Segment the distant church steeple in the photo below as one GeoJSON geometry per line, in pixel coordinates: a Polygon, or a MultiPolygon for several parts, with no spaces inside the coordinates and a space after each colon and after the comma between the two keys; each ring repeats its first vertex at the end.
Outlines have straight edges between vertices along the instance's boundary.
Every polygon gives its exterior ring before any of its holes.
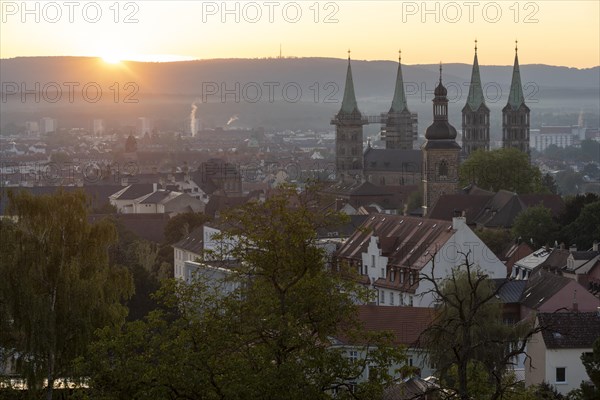
{"type": "Polygon", "coordinates": [[[520,71],[518,59],[518,52],[517,41],[515,41],[515,57],[511,85],[507,105],[502,109],[503,117],[502,121],[503,131],[503,148],[516,148],[529,154],[530,115],[530,110],[525,103],[521,81],[520,71]]]}
{"type": "Polygon", "coordinates": [[[466,158],[474,151],[478,149],[489,150],[490,142],[489,132],[490,124],[489,118],[490,114],[490,110],[485,103],[479,69],[477,51],[477,40],[475,40],[475,52],[471,79],[467,101],[462,110],[462,143],[463,157],[466,158]]]}
{"type": "Polygon", "coordinates": [[[336,125],[336,167],[337,179],[346,181],[356,179],[362,180],[363,174],[363,125],[368,122],[362,115],[358,108],[354,89],[350,57],[350,50],[348,50],[348,63],[344,93],[341,108],[330,124],[336,125]]]}
{"type": "Polygon", "coordinates": [[[458,170],[460,159],[459,155],[461,147],[456,143],[457,130],[448,122],[448,104],[447,91],[442,82],[442,66],[440,62],[440,72],[439,85],[434,89],[433,110],[434,121],[426,130],[426,141],[422,147],[423,157],[423,216],[427,214],[443,194],[454,194],[458,189],[458,170]]]}
{"type": "Polygon", "coordinates": [[[413,143],[417,138],[417,117],[411,113],[407,106],[406,98],[403,81],[401,58],[401,51],[399,51],[399,60],[393,100],[385,122],[385,127],[382,133],[385,133],[386,149],[413,149],[413,143]]]}

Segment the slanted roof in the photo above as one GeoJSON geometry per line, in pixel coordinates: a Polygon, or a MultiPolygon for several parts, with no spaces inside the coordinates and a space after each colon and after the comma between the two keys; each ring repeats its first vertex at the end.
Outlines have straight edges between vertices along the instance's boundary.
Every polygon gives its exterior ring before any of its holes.
{"type": "Polygon", "coordinates": [[[520,302],[523,305],[531,309],[538,309],[544,302],[552,297],[573,280],[544,271],[538,271],[527,280],[528,284],[521,297],[520,302]]]}
{"type": "Polygon", "coordinates": [[[523,280],[511,280],[503,278],[499,279],[492,279],[497,289],[501,285],[498,295],[502,303],[519,303],[523,292],[527,285],[527,281],[523,280]]]}
{"type": "Polygon", "coordinates": [[[515,55],[511,85],[509,93],[508,104],[513,110],[517,110],[520,106],[524,104],[524,98],[521,80],[518,56],[517,52],[515,55]]]}
{"type": "Polygon", "coordinates": [[[172,247],[184,250],[191,252],[195,254],[200,254],[204,248],[203,243],[203,228],[202,226],[195,229],[182,239],[176,243],[172,245],[172,247]]]}
{"type": "MultiPolygon", "coordinates": [[[[358,306],[358,318],[367,332],[377,332],[388,331],[392,333],[393,341],[395,345],[416,346],[420,335],[433,321],[435,310],[429,307],[393,307],[370,305],[358,306]]],[[[341,338],[342,342],[349,343],[349,339],[345,338],[341,338]]],[[[359,343],[350,343],[353,344],[361,344],[359,343]]]]}
{"type": "Polygon", "coordinates": [[[171,190],[157,190],[144,198],[138,203],[143,204],[164,204],[179,196],[184,193],[169,191],[171,190]]]}
{"type": "Polygon", "coordinates": [[[408,108],[407,107],[407,103],[404,89],[402,71],[402,65],[400,59],[399,61],[397,75],[394,94],[391,107],[389,111],[390,113],[395,112],[399,113],[408,108]]]}
{"type": "Polygon", "coordinates": [[[114,199],[119,200],[132,200],[137,199],[153,192],[153,184],[132,184],[119,191],[110,196],[114,199]]]}
{"type": "Polygon", "coordinates": [[[468,224],[473,224],[476,222],[476,218],[488,202],[492,196],[492,194],[471,195],[461,194],[446,194],[442,195],[428,214],[427,218],[445,220],[451,221],[455,215],[455,211],[465,212],[466,222],[468,224]]]}
{"type": "Polygon", "coordinates": [[[422,153],[420,150],[404,149],[376,149],[369,147],[364,154],[364,167],[365,171],[387,171],[411,173],[420,173],[422,168],[422,153]]]}
{"type": "Polygon", "coordinates": [[[596,312],[557,312],[555,313],[539,313],[537,316],[540,325],[549,328],[542,331],[543,339],[547,349],[591,349],[594,343],[600,336],[600,313],[596,312]]]}
{"type": "Polygon", "coordinates": [[[340,111],[340,113],[346,114],[361,113],[358,109],[354,89],[350,58],[348,58],[348,62],[347,73],[344,92],[342,104],[340,111]]]}
{"type": "Polygon", "coordinates": [[[482,87],[479,68],[478,59],[476,49],[475,52],[473,65],[471,79],[467,101],[466,105],[473,111],[477,111],[482,105],[485,106],[485,100],[482,87]]]}
{"type": "Polygon", "coordinates": [[[427,264],[433,256],[450,238],[454,233],[451,222],[413,217],[383,214],[373,214],[367,219],[342,246],[336,255],[341,258],[361,260],[363,254],[367,249],[372,236],[379,239],[379,247],[387,258],[389,265],[408,267],[419,270],[427,264]]]}

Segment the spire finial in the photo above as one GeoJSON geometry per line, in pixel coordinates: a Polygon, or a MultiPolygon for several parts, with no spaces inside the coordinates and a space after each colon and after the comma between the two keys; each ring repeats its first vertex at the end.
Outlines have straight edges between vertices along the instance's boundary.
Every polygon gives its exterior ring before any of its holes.
{"type": "Polygon", "coordinates": [[[401,50],[400,48],[398,54],[399,52],[399,63],[401,63],[401,50]]]}
{"type": "Polygon", "coordinates": [[[440,61],[439,69],[440,73],[440,78],[439,76],[440,85],[442,82],[442,62],[440,61]]]}
{"type": "Polygon", "coordinates": [[[348,49],[348,60],[350,60],[351,51],[352,50],[348,49]]]}
{"type": "Polygon", "coordinates": [[[515,40],[515,52],[518,52],[518,40],[515,40]]]}
{"type": "Polygon", "coordinates": [[[475,41],[475,48],[474,48],[475,50],[475,54],[477,54],[477,42],[478,42],[476,38],[475,41]]]}

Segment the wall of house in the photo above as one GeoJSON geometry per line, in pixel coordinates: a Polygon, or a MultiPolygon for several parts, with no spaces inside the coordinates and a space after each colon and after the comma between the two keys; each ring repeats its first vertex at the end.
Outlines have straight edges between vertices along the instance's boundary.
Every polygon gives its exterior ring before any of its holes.
{"type": "Polygon", "coordinates": [[[203,227],[204,250],[208,252],[207,257],[211,258],[216,258],[222,260],[232,260],[233,257],[228,250],[234,245],[235,239],[224,241],[214,239],[214,236],[221,233],[221,230],[205,225],[203,227]]]}
{"type": "MultiPolygon", "coordinates": [[[[475,265],[479,265],[491,278],[506,278],[507,274],[506,267],[494,254],[473,232],[466,224],[464,217],[453,218],[453,227],[456,231],[452,237],[442,246],[436,254],[434,260],[427,263],[425,267],[421,270],[421,273],[440,280],[450,275],[452,268],[464,264],[465,257],[462,253],[468,254],[469,261],[475,265]]],[[[427,307],[432,307],[434,302],[434,296],[431,292],[433,288],[433,283],[421,279],[415,293],[415,297],[414,306],[427,307]]]]}
{"type": "Polygon", "coordinates": [[[545,346],[542,335],[541,333],[535,333],[527,344],[527,352],[530,357],[529,359],[525,361],[525,385],[528,386],[538,384],[545,380],[546,374],[546,359],[545,346]]]}
{"type": "Polygon", "coordinates": [[[558,391],[564,395],[570,391],[579,387],[582,381],[590,379],[585,370],[580,358],[583,352],[592,352],[591,348],[586,349],[568,349],[546,350],[546,358],[545,381],[555,386],[558,391]],[[566,382],[562,383],[556,382],[556,367],[566,367],[566,382]]]}
{"type": "Polygon", "coordinates": [[[553,312],[562,308],[572,309],[574,298],[576,295],[578,312],[595,312],[600,305],[600,299],[599,299],[590,293],[585,288],[575,281],[571,281],[557,293],[542,304],[539,308],[539,312],[553,312]]]}
{"type": "Polygon", "coordinates": [[[174,247],[174,277],[177,279],[185,279],[184,265],[186,261],[195,261],[201,258],[199,254],[185,250],[180,248],[174,247]]]}

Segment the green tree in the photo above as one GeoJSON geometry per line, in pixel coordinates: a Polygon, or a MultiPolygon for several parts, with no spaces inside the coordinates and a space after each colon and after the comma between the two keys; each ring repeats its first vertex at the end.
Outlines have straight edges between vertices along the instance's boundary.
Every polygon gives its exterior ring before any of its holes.
{"type": "Polygon", "coordinates": [[[464,254],[465,260],[463,265],[453,268],[448,277],[440,282],[431,276],[424,275],[420,278],[431,286],[431,290],[438,300],[437,314],[432,324],[421,334],[420,341],[426,351],[426,356],[435,367],[443,387],[456,395],[460,400],[497,400],[514,391],[516,383],[508,373],[508,366],[512,364],[514,357],[524,352],[526,340],[540,329],[533,327],[533,321],[528,320],[512,325],[503,323],[502,312],[502,304],[495,299],[501,286],[497,287],[479,267],[472,265],[468,259],[468,254],[464,254]]]}
{"type": "Polygon", "coordinates": [[[459,171],[459,178],[461,186],[466,186],[470,184],[475,184],[483,189],[493,191],[506,190],[522,194],[529,193],[545,193],[547,190],[542,183],[542,178],[540,170],[536,167],[531,165],[527,154],[516,149],[510,148],[504,148],[490,151],[485,151],[479,150],[472,153],[466,161],[461,164],[459,171]]]}
{"type": "Polygon", "coordinates": [[[535,249],[548,244],[553,244],[558,236],[558,224],[553,220],[551,210],[540,205],[526,209],[517,216],[512,227],[512,234],[515,239],[521,238],[522,240],[532,244],[535,249]]]}
{"type": "Polygon", "coordinates": [[[571,243],[576,244],[579,248],[586,249],[591,248],[594,241],[600,239],[600,199],[598,201],[585,205],[581,211],[581,214],[570,224],[563,228],[561,235],[563,237],[571,243]]]}
{"type": "Polygon", "coordinates": [[[512,239],[510,231],[503,229],[499,229],[477,228],[474,232],[485,244],[494,254],[499,255],[505,250],[506,250],[511,243],[512,239]]]}
{"type": "Polygon", "coordinates": [[[549,193],[553,194],[557,194],[558,192],[558,188],[555,180],[550,173],[547,173],[543,176],[542,181],[542,186],[546,188],[549,193]]]}
{"type": "Polygon", "coordinates": [[[130,296],[132,290],[131,279],[126,269],[109,266],[108,248],[116,239],[116,229],[107,220],[91,225],[87,222],[86,199],[82,191],[69,193],[61,191],[54,194],[35,197],[24,191],[17,194],[10,193],[7,213],[13,219],[3,219],[0,225],[1,240],[0,253],[0,302],[2,309],[0,325],[7,331],[1,336],[0,348],[13,349],[18,359],[17,365],[20,373],[27,378],[29,390],[34,391],[47,379],[46,399],[52,399],[54,380],[71,376],[73,358],[84,355],[96,329],[109,325],[118,325],[124,321],[128,310],[119,303],[130,296]]]}
{"type": "MultiPolygon", "coordinates": [[[[369,293],[353,279],[347,279],[350,270],[328,271],[323,250],[317,246],[316,228],[340,224],[338,214],[322,214],[313,206],[314,192],[298,195],[292,188],[284,188],[264,203],[252,203],[228,214],[221,223],[229,229],[213,239],[224,241],[226,254],[240,261],[225,280],[214,282],[201,273],[193,284],[166,282],[160,296],[165,309],[152,312],[145,320],[128,324],[121,332],[105,328],[86,363],[95,397],[102,399],[126,398],[136,399],[327,399],[337,390],[341,398],[376,398],[391,380],[390,366],[405,360],[403,351],[391,346],[388,335],[365,333],[357,320],[355,299],[366,299],[369,293]],[[365,357],[353,361],[334,337],[351,340],[365,357]],[[368,370],[370,379],[358,384],[353,394],[348,387],[368,370]],[[221,292],[220,285],[237,284],[232,292],[221,292]]],[[[223,254],[214,254],[216,260],[223,254]]]]}
{"type": "Polygon", "coordinates": [[[568,168],[567,170],[561,171],[556,174],[556,183],[558,187],[558,190],[561,195],[575,195],[582,191],[583,181],[583,175],[568,168]]]}

